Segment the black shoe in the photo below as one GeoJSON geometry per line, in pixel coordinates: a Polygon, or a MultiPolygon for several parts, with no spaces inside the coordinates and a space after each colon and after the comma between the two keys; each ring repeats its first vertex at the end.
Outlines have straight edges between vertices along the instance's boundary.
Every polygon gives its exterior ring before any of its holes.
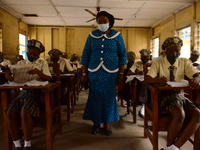
{"type": "Polygon", "coordinates": [[[97,134],[99,131],[99,127],[95,125],[94,124],[91,130],[92,134],[97,134]]]}
{"type": "Polygon", "coordinates": [[[104,131],[105,135],[110,136],[112,134],[112,130],[106,131],[105,129],[104,131]]]}

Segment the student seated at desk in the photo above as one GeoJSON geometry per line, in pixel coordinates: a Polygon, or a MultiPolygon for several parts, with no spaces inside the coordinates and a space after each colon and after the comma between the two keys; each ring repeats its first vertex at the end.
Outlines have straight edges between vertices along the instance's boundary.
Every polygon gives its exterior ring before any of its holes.
{"type": "MultiPolygon", "coordinates": [[[[31,149],[31,138],[33,127],[33,117],[37,117],[40,115],[40,111],[42,104],[40,100],[40,91],[38,90],[22,90],[21,94],[18,97],[11,101],[11,102],[6,110],[7,114],[7,118],[8,128],[9,132],[14,143],[14,147],[13,150],[27,150],[31,149]],[[19,132],[20,126],[21,126],[23,132],[24,138],[24,148],[22,148],[19,132]]],[[[29,40],[27,45],[28,49],[27,55],[28,59],[26,60],[22,60],[17,63],[19,65],[28,64],[32,64],[34,65],[34,69],[28,72],[29,73],[34,75],[34,79],[39,80],[47,81],[49,80],[51,75],[50,74],[48,64],[46,61],[47,60],[39,59],[40,54],[45,51],[45,49],[42,43],[36,40],[29,40]]],[[[13,77],[9,74],[11,73],[6,73],[6,77],[9,81],[13,81],[13,77]]]]}
{"type": "Polygon", "coordinates": [[[151,54],[150,56],[151,52],[149,49],[142,49],[140,52],[140,57],[141,61],[138,61],[133,64],[129,70],[127,74],[128,75],[143,75],[143,64],[147,63],[151,63],[151,54]]]}
{"type": "MultiPolygon", "coordinates": [[[[60,50],[56,49],[53,49],[48,52],[48,53],[50,57],[46,59],[48,63],[59,63],[60,65],[60,69],[61,73],[64,73],[73,72],[73,69],[69,62],[65,59],[60,56],[62,56],[62,52],[60,50]]],[[[51,67],[50,70],[51,74],[54,74],[54,72],[51,67]]]]}
{"type": "Polygon", "coordinates": [[[80,62],[78,61],[80,61],[78,55],[76,54],[72,54],[70,59],[70,63],[75,71],[76,70],[79,68],[81,68],[80,62]]]}
{"type": "MultiPolygon", "coordinates": [[[[143,66],[145,63],[149,63],[153,62],[151,60],[151,51],[148,49],[142,49],[140,52],[140,57],[141,61],[139,61],[135,62],[131,68],[129,70],[127,74],[128,75],[142,75],[144,74],[143,70],[143,66]]],[[[140,118],[144,118],[144,104],[143,104],[138,113],[138,114],[140,118]]],[[[142,85],[142,82],[141,82],[137,84],[137,89],[139,93],[142,85]]]]}
{"type": "Polygon", "coordinates": [[[200,54],[197,50],[193,50],[191,53],[190,58],[189,58],[193,64],[193,66],[196,66],[197,67],[200,63],[197,61],[200,55],[200,54]]]}
{"type": "MultiPolygon", "coordinates": [[[[159,107],[160,115],[170,115],[172,119],[168,126],[167,141],[167,147],[163,150],[179,150],[184,143],[189,139],[199,126],[200,118],[200,110],[188,99],[184,95],[181,91],[176,90],[176,91],[171,90],[167,91],[161,92],[160,101],[159,107]]],[[[167,81],[179,81],[183,80],[185,74],[189,79],[189,85],[192,89],[199,86],[200,81],[200,77],[196,70],[192,65],[192,64],[188,59],[184,58],[179,58],[181,49],[183,43],[181,39],[177,37],[169,37],[163,42],[162,49],[166,51],[166,57],[161,58],[152,62],[151,68],[149,70],[145,79],[145,84],[158,84],[161,86],[165,86],[167,81]]]]}
{"type": "Polygon", "coordinates": [[[8,68],[11,66],[11,61],[9,60],[4,58],[4,55],[1,51],[0,54],[0,67],[1,71],[6,72],[7,72],[11,69],[8,68]]]}
{"type": "Polygon", "coordinates": [[[123,78],[123,83],[118,92],[119,98],[120,96],[123,100],[128,101],[131,99],[130,90],[131,86],[130,88],[130,83],[126,83],[126,81],[127,77],[126,77],[129,70],[134,63],[135,61],[136,56],[134,52],[131,51],[127,53],[127,58],[128,62],[126,66],[125,66],[123,78]]]}

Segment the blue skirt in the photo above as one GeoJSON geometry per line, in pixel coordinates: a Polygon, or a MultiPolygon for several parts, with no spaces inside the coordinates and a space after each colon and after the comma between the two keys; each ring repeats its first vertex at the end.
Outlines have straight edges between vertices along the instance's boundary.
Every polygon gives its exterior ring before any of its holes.
{"type": "Polygon", "coordinates": [[[101,122],[107,124],[114,121],[119,121],[120,117],[119,116],[118,107],[116,99],[116,90],[117,82],[118,72],[114,73],[109,73],[104,70],[101,67],[98,71],[94,72],[90,72],[88,73],[89,83],[89,93],[88,100],[86,104],[86,107],[84,112],[83,119],[88,120],[92,120],[95,125],[100,126],[101,122]]]}

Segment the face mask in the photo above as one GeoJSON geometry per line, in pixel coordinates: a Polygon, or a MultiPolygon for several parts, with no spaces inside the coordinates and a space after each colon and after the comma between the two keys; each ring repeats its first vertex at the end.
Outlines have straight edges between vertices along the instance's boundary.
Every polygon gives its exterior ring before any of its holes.
{"type": "Polygon", "coordinates": [[[105,23],[107,24],[98,24],[98,29],[102,32],[106,32],[109,28],[109,23],[105,23]]]}
{"type": "Polygon", "coordinates": [[[180,55],[176,56],[168,55],[170,54],[166,53],[168,61],[171,62],[175,62],[176,60],[180,55]]]}
{"type": "Polygon", "coordinates": [[[148,61],[146,61],[142,60],[143,65],[144,64],[148,63],[148,61]]]}
{"type": "Polygon", "coordinates": [[[192,61],[193,64],[196,60],[197,61],[196,59],[192,58],[189,59],[192,61]]]}
{"type": "Polygon", "coordinates": [[[31,62],[33,62],[37,60],[39,58],[30,57],[32,56],[27,55],[28,60],[31,62]]]}

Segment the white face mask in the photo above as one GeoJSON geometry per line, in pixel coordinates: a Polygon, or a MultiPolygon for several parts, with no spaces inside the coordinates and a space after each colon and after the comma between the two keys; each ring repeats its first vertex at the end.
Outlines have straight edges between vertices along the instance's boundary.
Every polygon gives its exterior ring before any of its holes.
{"type": "Polygon", "coordinates": [[[98,24],[98,29],[102,32],[106,32],[109,28],[109,23],[105,23],[107,24],[98,24]]]}

